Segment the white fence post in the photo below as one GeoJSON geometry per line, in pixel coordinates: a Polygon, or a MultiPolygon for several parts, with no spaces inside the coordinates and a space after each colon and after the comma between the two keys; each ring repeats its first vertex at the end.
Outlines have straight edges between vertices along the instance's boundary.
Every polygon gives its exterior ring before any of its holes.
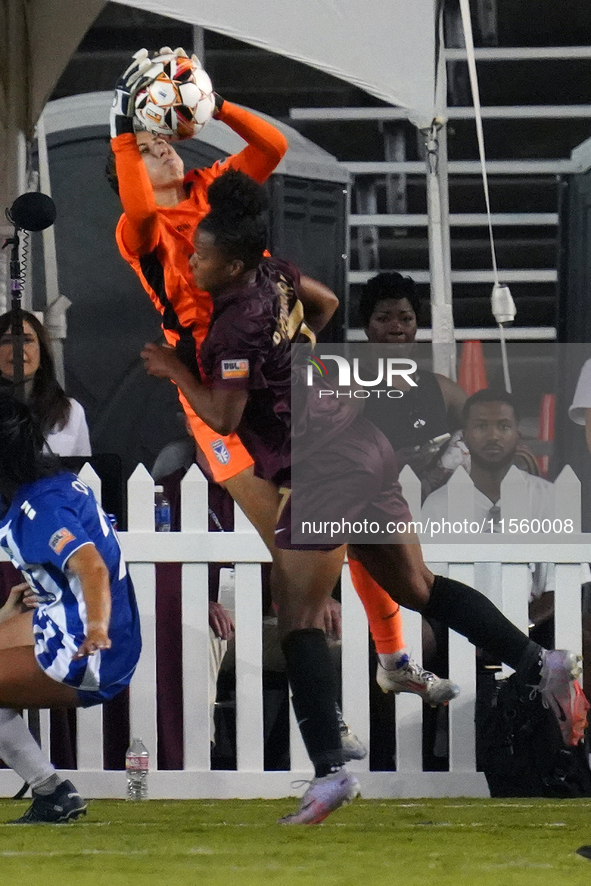
{"type": "Polygon", "coordinates": [[[474,514],[474,488],[472,480],[464,467],[460,465],[456,470],[444,488],[447,493],[447,518],[452,523],[466,520],[471,521],[474,514]]]}
{"type": "MultiPolygon", "coordinates": [[[[460,687],[460,696],[449,704],[449,716],[450,772],[475,772],[475,735],[474,731],[475,689],[475,649],[467,639],[454,631],[449,630],[449,678],[460,687]]],[[[449,567],[449,578],[461,582],[470,586],[474,586],[474,569],[471,563],[460,564],[452,563],[449,567]]]]}
{"type": "Polygon", "coordinates": [[[511,518],[519,520],[534,516],[530,513],[528,497],[528,489],[526,483],[526,476],[524,472],[519,470],[515,465],[512,465],[501,484],[501,497],[500,502],[501,518],[504,520],[505,532],[511,518]]]}
{"type": "MultiPolygon", "coordinates": [[[[368,662],[369,648],[367,622],[363,606],[353,587],[348,564],[343,567],[341,578],[342,640],[341,656],[342,708],[345,721],[366,747],[369,748],[369,698],[367,689],[368,683],[368,662]]],[[[367,771],[369,767],[369,755],[364,760],[351,762],[348,766],[352,771],[367,771]]]]}
{"type": "MultiPolygon", "coordinates": [[[[149,550],[145,551],[146,560],[130,564],[129,570],[135,588],[142,629],[142,651],[134,678],[130,686],[130,727],[132,736],[141,738],[149,751],[153,767],[157,758],[156,681],[155,592],[155,565],[149,550]]],[[[141,532],[154,532],[154,483],[146,468],[139,464],[128,481],[128,533],[141,532]]]]}
{"type": "Polygon", "coordinates": [[[555,493],[555,517],[562,522],[563,527],[566,520],[572,521],[572,533],[563,529],[564,541],[569,541],[569,534],[581,532],[581,483],[570,466],[566,465],[558,476],[553,485],[555,493]]]}
{"type": "Polygon", "coordinates": [[[581,579],[581,564],[556,564],[555,618],[555,643],[557,647],[569,649],[580,654],[582,650],[582,638],[581,579]]]}
{"type": "MultiPolygon", "coordinates": [[[[208,565],[204,563],[184,563],[182,567],[182,650],[183,676],[191,679],[183,679],[183,707],[184,765],[186,770],[210,770],[209,696],[211,691],[209,669],[210,631],[208,617],[208,565]]],[[[196,554],[203,546],[204,535],[208,530],[208,483],[196,464],[192,466],[181,482],[181,531],[193,533],[196,554]]]]}
{"type": "MultiPolygon", "coordinates": [[[[406,693],[401,693],[396,696],[395,702],[396,732],[396,765],[397,771],[413,773],[422,772],[422,723],[423,705],[422,701],[418,696],[406,693]]],[[[421,617],[418,613],[407,610],[401,609],[405,642],[406,647],[413,659],[421,664],[422,658],[422,622],[421,617]]]]}
{"type": "Polygon", "coordinates": [[[237,767],[239,771],[263,772],[263,710],[262,687],[262,606],[261,573],[259,564],[237,563],[235,569],[236,583],[235,612],[236,634],[236,723],[237,767]]]}
{"type": "MultiPolygon", "coordinates": [[[[262,687],[262,603],[261,572],[259,564],[236,563],[235,570],[236,676],[236,723],[237,767],[239,771],[263,772],[263,710],[262,687]]],[[[235,533],[256,540],[256,531],[237,504],[235,510],[235,533]]]]}
{"type": "Polygon", "coordinates": [[[82,467],[78,474],[79,477],[82,482],[91,489],[98,503],[102,504],[102,486],[100,478],[91,465],[87,461],[82,467]]]}
{"type": "Polygon", "coordinates": [[[420,480],[409,465],[405,465],[399,475],[399,479],[402,489],[403,495],[408,505],[413,520],[419,520],[421,508],[421,484],[420,480]]]}

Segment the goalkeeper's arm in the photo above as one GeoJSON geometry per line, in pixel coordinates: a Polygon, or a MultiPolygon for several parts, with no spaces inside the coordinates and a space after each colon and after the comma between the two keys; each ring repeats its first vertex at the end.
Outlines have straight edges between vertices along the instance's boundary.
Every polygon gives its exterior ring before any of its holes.
{"type": "MultiPolygon", "coordinates": [[[[246,148],[222,162],[218,168],[219,175],[229,167],[245,173],[260,183],[266,181],[283,157],[288,147],[288,143],[284,135],[274,126],[251,112],[217,96],[215,117],[227,125],[248,143],[246,148]]],[[[186,180],[189,182],[199,174],[199,169],[189,173],[186,180]]]]}
{"type": "MultiPolygon", "coordinates": [[[[146,254],[156,247],[157,207],[152,187],[139,150],[134,132],[134,96],[138,89],[151,78],[147,74],[152,71],[154,64],[160,57],[150,59],[147,50],[141,49],[133,55],[133,60],[116,84],[110,116],[111,144],[115,160],[116,189],[119,195],[127,221],[124,238],[126,247],[136,255],[146,254]]],[[[169,47],[163,47],[169,52],[169,47]]]]}
{"type": "Polygon", "coordinates": [[[127,223],[122,234],[126,248],[135,255],[146,255],[157,246],[158,209],[151,183],[134,134],[123,134],[111,140],[111,145],[115,159],[115,165],[119,195],[127,223]]]}

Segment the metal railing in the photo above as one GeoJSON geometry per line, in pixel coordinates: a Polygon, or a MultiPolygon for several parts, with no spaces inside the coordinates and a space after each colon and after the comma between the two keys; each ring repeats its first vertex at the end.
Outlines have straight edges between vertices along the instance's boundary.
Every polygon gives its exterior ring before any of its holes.
{"type": "MultiPolygon", "coordinates": [[[[405,212],[405,194],[410,175],[422,179],[425,175],[425,164],[419,160],[404,160],[404,148],[397,139],[395,151],[389,150],[387,141],[391,134],[385,131],[385,160],[357,161],[344,161],[353,178],[353,191],[361,208],[350,217],[351,239],[358,249],[360,269],[349,271],[348,280],[351,284],[363,283],[368,277],[380,270],[401,270],[383,266],[379,258],[384,236],[384,229],[426,228],[427,216],[405,212]],[[376,188],[386,185],[387,203],[392,201],[392,193],[399,205],[382,213],[377,211],[376,188]]],[[[291,108],[290,117],[293,121],[337,123],[366,121],[376,123],[398,122],[401,126],[408,118],[405,108],[387,107],[291,108]]],[[[591,104],[564,104],[557,105],[499,105],[482,107],[482,116],[486,126],[487,121],[573,120],[591,118],[591,104]]],[[[489,47],[476,49],[477,63],[527,62],[553,60],[591,60],[591,46],[565,47],[489,47]]],[[[521,158],[488,160],[486,166],[489,176],[517,176],[526,180],[534,177],[567,175],[577,171],[577,165],[571,158],[527,159],[521,158]]],[[[558,212],[506,212],[493,214],[492,225],[536,230],[543,226],[556,230],[558,225],[558,212]]],[[[524,284],[556,283],[556,267],[538,268],[502,269],[503,280],[524,284]]],[[[480,161],[451,159],[448,164],[448,173],[452,181],[455,176],[481,176],[480,161]]],[[[481,213],[451,213],[450,226],[457,228],[482,227],[486,225],[486,216],[481,213]]],[[[452,271],[452,283],[477,284],[492,282],[492,276],[485,270],[452,271]]],[[[446,114],[450,121],[474,119],[474,107],[448,107],[446,114]]],[[[466,59],[466,49],[446,49],[446,60],[455,63],[466,59]]],[[[417,282],[429,283],[429,274],[423,270],[410,272],[417,282]]]]}

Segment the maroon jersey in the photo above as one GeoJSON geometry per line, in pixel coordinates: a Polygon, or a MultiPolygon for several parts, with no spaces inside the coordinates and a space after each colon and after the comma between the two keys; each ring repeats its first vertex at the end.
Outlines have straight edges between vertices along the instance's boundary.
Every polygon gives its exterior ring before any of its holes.
{"type": "Polygon", "coordinates": [[[208,333],[203,343],[200,355],[200,364],[205,376],[214,387],[249,391],[249,397],[237,433],[254,459],[256,473],[267,479],[277,478],[290,467],[291,400],[290,395],[290,339],[299,332],[303,319],[303,309],[297,298],[300,275],[296,267],[289,263],[274,259],[262,259],[251,282],[230,286],[214,299],[214,308],[208,333]]]}

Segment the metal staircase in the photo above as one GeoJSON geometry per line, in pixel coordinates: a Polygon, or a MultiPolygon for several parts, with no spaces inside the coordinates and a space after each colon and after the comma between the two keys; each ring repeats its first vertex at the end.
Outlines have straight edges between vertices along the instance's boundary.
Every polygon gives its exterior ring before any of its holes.
{"type": "MultiPolygon", "coordinates": [[[[519,86],[506,82],[506,104],[487,105],[487,83],[494,83],[497,99],[507,63],[525,62],[530,78],[535,74],[540,90],[549,60],[553,62],[550,72],[556,75],[558,61],[568,66],[576,59],[582,78],[591,78],[591,46],[570,47],[481,48],[476,51],[479,70],[490,69],[481,94],[497,256],[502,281],[510,285],[517,304],[515,338],[555,338],[559,209],[562,177],[577,170],[569,152],[591,133],[591,104],[571,104],[573,95],[566,76],[548,93],[556,100],[562,90],[564,104],[520,104],[519,86]]],[[[426,226],[425,168],[420,137],[406,120],[403,108],[293,108],[289,115],[307,136],[319,141],[322,128],[337,127],[345,145],[351,142],[344,133],[374,129],[382,139],[382,157],[376,158],[372,137],[366,139],[375,157],[363,160],[340,154],[352,174],[351,257],[349,278],[353,304],[358,286],[379,270],[396,270],[413,275],[427,301],[429,277],[426,226]]],[[[489,308],[490,288],[493,281],[481,179],[474,132],[474,110],[468,106],[449,108],[448,138],[451,241],[455,320],[458,338],[475,337],[474,327],[482,327],[477,337],[495,336],[494,321],[489,308]]],[[[466,56],[462,50],[447,50],[447,59],[456,65],[466,56]]]]}

